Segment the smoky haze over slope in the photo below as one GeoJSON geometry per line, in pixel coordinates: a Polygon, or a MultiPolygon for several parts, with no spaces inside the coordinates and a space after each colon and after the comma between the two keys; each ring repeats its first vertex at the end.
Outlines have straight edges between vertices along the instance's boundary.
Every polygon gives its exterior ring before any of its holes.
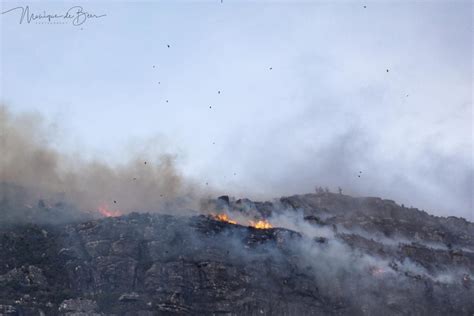
{"type": "Polygon", "coordinates": [[[64,225],[26,225],[0,230],[0,285],[1,308],[13,311],[42,311],[47,315],[100,312],[108,315],[125,314],[190,314],[209,315],[224,314],[247,315],[412,315],[471,315],[474,309],[472,278],[474,267],[474,225],[462,219],[434,217],[419,211],[398,206],[392,201],[375,198],[354,198],[340,194],[323,192],[284,198],[273,204],[222,198],[211,201],[215,207],[240,223],[232,223],[214,216],[178,216],[132,213],[127,215],[64,225]],[[237,216],[247,217],[252,215],[267,217],[277,227],[261,229],[246,226],[237,216]]]}
{"type": "Polygon", "coordinates": [[[447,153],[434,149],[427,143],[404,147],[399,151],[394,149],[393,156],[387,158],[387,152],[369,135],[359,130],[348,130],[340,135],[331,138],[322,145],[314,148],[305,150],[305,154],[300,154],[286,162],[271,160],[283,154],[272,148],[268,152],[248,163],[247,167],[261,165],[263,169],[250,176],[249,183],[268,194],[272,191],[274,196],[294,194],[292,192],[306,192],[317,186],[328,187],[335,193],[339,187],[347,194],[359,196],[381,196],[415,207],[424,209],[436,215],[447,216],[459,216],[473,220],[473,169],[471,157],[447,153]]]}
{"type": "MultiPolygon", "coordinates": [[[[269,202],[262,202],[224,197],[201,204],[205,210],[228,214],[235,224],[213,215],[179,216],[134,213],[122,216],[57,225],[44,225],[38,221],[24,225],[0,226],[0,311],[45,313],[53,315],[77,312],[92,314],[97,311],[121,315],[128,311],[202,314],[231,313],[246,315],[304,314],[345,315],[390,314],[471,315],[474,308],[471,298],[474,290],[471,277],[474,270],[474,225],[464,219],[437,217],[378,198],[353,198],[347,195],[319,190],[317,194],[296,195],[269,202]],[[246,225],[251,220],[266,219],[275,226],[262,229],[246,225]]],[[[19,203],[38,203],[38,214],[51,215],[52,208],[43,204],[63,199],[87,211],[105,205],[113,210],[173,212],[188,207],[197,209],[198,198],[210,194],[180,174],[170,155],[160,155],[158,160],[137,158],[123,165],[111,166],[103,162],[89,161],[57,151],[48,129],[38,114],[17,115],[4,111],[0,117],[2,150],[0,193],[1,225],[10,210],[3,201],[19,196],[13,191],[5,190],[4,183],[25,188],[26,198],[19,203]]],[[[319,169],[328,171],[326,176],[342,174],[349,163],[344,151],[326,149],[322,154],[319,169]]],[[[342,144],[353,144],[355,140],[350,137],[344,142],[334,142],[335,147],[342,144]]]]}
{"type": "MultiPolygon", "coordinates": [[[[34,113],[15,115],[4,109],[0,114],[1,138],[1,146],[2,152],[0,182],[19,186],[27,193],[21,197],[26,200],[16,202],[35,204],[40,199],[53,202],[64,201],[72,204],[82,210],[91,211],[101,207],[120,212],[165,210],[172,201],[175,210],[193,206],[199,191],[199,187],[184,179],[174,164],[173,156],[165,153],[154,157],[147,155],[132,158],[124,164],[113,166],[98,160],[87,160],[77,156],[64,154],[54,148],[49,129],[40,114],[34,113]]],[[[2,199],[13,199],[16,193],[3,188],[2,199]]]]}
{"type": "MultiPolygon", "coordinates": [[[[65,200],[84,210],[95,210],[102,207],[122,212],[139,211],[168,211],[172,209],[197,208],[200,198],[217,194],[208,184],[206,179],[192,180],[184,175],[176,165],[173,154],[163,152],[155,155],[148,153],[133,156],[124,163],[112,165],[103,159],[86,159],[81,156],[81,149],[77,148],[79,155],[65,154],[55,146],[60,137],[54,135],[43,117],[37,113],[12,113],[5,106],[1,114],[2,138],[2,154],[0,182],[15,184],[28,189],[28,203],[35,203],[39,199],[65,200]]],[[[356,129],[331,139],[326,145],[307,153],[307,158],[302,158],[285,168],[267,155],[274,151],[270,148],[260,157],[266,161],[255,160],[248,167],[258,162],[264,171],[270,167],[275,168],[266,176],[254,169],[245,171],[236,186],[220,188],[238,196],[255,197],[270,199],[282,194],[312,191],[315,185],[327,186],[333,190],[340,186],[345,193],[356,195],[380,195],[420,208],[425,208],[438,215],[456,215],[472,220],[472,189],[473,169],[465,160],[435,153],[428,148],[414,160],[411,166],[395,157],[390,160],[377,160],[378,156],[368,136],[356,129]],[[400,174],[399,169],[406,173],[400,174]]],[[[243,167],[249,161],[243,159],[243,167]]]]}

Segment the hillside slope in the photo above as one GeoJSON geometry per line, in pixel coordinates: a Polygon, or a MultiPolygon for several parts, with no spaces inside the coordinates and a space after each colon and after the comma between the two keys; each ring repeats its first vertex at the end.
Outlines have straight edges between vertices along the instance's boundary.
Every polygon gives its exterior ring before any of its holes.
{"type": "MultiPolygon", "coordinates": [[[[0,315],[171,315],[175,314],[272,315],[413,315],[472,315],[474,311],[474,288],[471,279],[474,275],[474,224],[459,218],[434,217],[424,212],[399,206],[393,201],[376,198],[358,198],[332,193],[294,195],[269,202],[254,202],[247,199],[236,200],[225,197],[203,203],[204,214],[224,213],[237,219],[239,225],[219,220],[213,215],[179,216],[134,213],[118,217],[85,220],[76,218],[70,223],[27,223],[4,225],[0,232],[0,315]],[[267,219],[274,228],[262,229],[248,227],[244,219],[267,219]]],[[[35,213],[54,212],[43,208],[35,213]]]]}

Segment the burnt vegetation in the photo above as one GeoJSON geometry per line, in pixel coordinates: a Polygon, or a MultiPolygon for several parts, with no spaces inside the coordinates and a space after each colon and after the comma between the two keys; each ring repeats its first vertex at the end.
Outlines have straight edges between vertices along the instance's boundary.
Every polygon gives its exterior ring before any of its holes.
{"type": "Polygon", "coordinates": [[[273,224],[273,228],[258,229],[241,222],[235,223],[219,220],[201,210],[201,215],[182,216],[142,213],[96,219],[89,213],[61,218],[48,216],[68,207],[42,202],[28,209],[3,198],[0,238],[0,314],[13,315],[164,315],[184,314],[217,315],[347,315],[388,314],[471,315],[474,311],[472,277],[474,273],[474,224],[460,218],[431,216],[425,212],[400,206],[393,201],[376,198],[358,198],[322,190],[315,194],[297,195],[268,202],[262,202],[224,197],[202,203],[202,208],[246,218],[266,218],[273,224]]]}

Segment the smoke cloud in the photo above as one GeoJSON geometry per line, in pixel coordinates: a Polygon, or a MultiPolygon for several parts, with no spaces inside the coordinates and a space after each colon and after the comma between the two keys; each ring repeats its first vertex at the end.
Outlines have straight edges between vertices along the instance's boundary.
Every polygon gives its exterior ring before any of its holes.
{"type": "Polygon", "coordinates": [[[155,156],[148,154],[133,157],[123,164],[113,166],[97,159],[91,160],[62,153],[54,147],[54,133],[45,123],[40,114],[31,113],[16,115],[11,113],[4,106],[0,116],[2,157],[0,171],[0,182],[3,186],[1,192],[3,201],[15,201],[31,207],[41,200],[42,207],[50,203],[67,202],[84,211],[106,210],[114,215],[134,211],[168,211],[172,205],[175,212],[193,207],[196,200],[204,191],[190,180],[184,179],[175,165],[174,157],[168,153],[162,153],[155,156]],[[20,188],[23,193],[19,195],[19,190],[12,190],[12,186],[20,188]]]}

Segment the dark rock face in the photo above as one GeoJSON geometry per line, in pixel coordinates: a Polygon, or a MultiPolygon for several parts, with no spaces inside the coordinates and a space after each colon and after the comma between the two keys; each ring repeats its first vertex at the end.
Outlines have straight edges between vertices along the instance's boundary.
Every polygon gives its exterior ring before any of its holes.
{"type": "Polygon", "coordinates": [[[339,194],[321,193],[312,195],[287,197],[274,202],[256,203],[246,199],[235,201],[231,199],[217,206],[233,214],[253,215],[268,218],[279,215],[299,217],[316,235],[308,236],[308,230],[297,231],[283,228],[259,229],[217,221],[208,216],[177,217],[168,215],[132,214],[126,216],[68,224],[38,226],[29,224],[5,227],[0,232],[0,315],[170,315],[183,314],[206,315],[400,315],[472,315],[474,311],[474,288],[471,280],[474,275],[474,224],[461,219],[434,217],[415,209],[403,208],[390,201],[373,198],[357,199],[339,194]]]}

